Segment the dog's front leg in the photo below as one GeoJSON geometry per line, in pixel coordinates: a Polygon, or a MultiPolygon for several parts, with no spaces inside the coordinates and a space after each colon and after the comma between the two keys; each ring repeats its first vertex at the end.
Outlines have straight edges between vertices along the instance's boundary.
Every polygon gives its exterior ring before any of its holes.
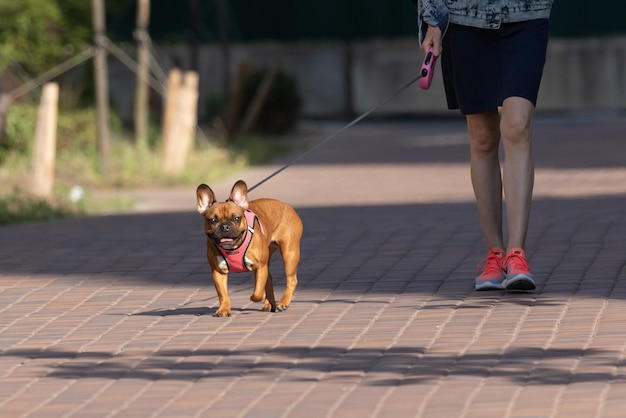
{"type": "Polygon", "coordinates": [[[270,273],[268,271],[268,275],[265,287],[265,301],[262,310],[265,311],[276,312],[277,306],[275,300],[273,283],[273,279],[270,273]]]}
{"type": "MultiPolygon", "coordinates": [[[[269,265],[264,265],[259,267],[254,271],[255,281],[255,286],[254,291],[250,298],[251,301],[255,302],[259,302],[266,298],[268,301],[272,312],[274,312],[276,308],[273,289],[273,284],[269,275],[269,265]],[[266,294],[266,290],[270,285],[271,291],[266,294]]],[[[264,305],[264,311],[265,309],[265,303],[264,305]]]]}
{"type": "Polygon", "coordinates": [[[213,271],[212,276],[214,285],[216,289],[218,296],[220,305],[214,316],[218,317],[231,316],[231,307],[227,284],[228,274],[221,273],[217,271],[213,271]]]}

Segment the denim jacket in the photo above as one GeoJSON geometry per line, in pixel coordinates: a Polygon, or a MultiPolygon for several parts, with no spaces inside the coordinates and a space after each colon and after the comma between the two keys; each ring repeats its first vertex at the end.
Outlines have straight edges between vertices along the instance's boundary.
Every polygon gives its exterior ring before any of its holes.
{"type": "Polygon", "coordinates": [[[506,23],[545,18],[549,18],[552,6],[554,0],[417,0],[419,39],[421,44],[424,38],[427,25],[438,26],[444,34],[449,23],[489,29],[498,29],[502,23],[506,23]]]}

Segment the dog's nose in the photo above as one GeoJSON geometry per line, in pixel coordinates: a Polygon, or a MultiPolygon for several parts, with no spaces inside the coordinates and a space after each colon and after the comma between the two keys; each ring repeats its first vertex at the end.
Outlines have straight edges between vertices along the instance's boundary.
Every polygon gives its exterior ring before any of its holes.
{"type": "Polygon", "coordinates": [[[220,228],[222,232],[229,232],[231,228],[229,224],[228,223],[224,223],[220,225],[220,228]]]}

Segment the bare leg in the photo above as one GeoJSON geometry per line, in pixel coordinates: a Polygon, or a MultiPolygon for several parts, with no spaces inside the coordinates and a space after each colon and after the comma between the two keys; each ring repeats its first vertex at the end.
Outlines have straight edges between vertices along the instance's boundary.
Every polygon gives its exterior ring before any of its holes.
{"type": "Polygon", "coordinates": [[[467,115],[466,117],[470,139],[470,160],[471,178],[476,200],[478,212],[484,235],[488,248],[503,248],[502,218],[502,182],[498,152],[500,139],[500,119],[498,109],[486,113],[467,115]]]}
{"type": "Polygon", "coordinates": [[[530,101],[519,97],[509,97],[503,103],[500,127],[505,156],[503,166],[503,182],[506,205],[508,236],[508,243],[507,250],[514,248],[524,248],[529,220],[534,179],[534,162],[532,152],[532,123],[534,112],[534,106],[530,101]]]}

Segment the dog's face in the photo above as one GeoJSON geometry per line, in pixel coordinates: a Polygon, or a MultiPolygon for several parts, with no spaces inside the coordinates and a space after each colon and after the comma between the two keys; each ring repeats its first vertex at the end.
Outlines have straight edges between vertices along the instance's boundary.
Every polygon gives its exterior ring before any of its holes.
{"type": "Polygon", "coordinates": [[[225,249],[230,250],[238,248],[245,237],[245,232],[247,228],[243,209],[231,202],[215,203],[204,213],[204,223],[206,235],[217,245],[225,249]]]}
{"type": "Polygon", "coordinates": [[[203,215],[205,232],[208,238],[212,240],[216,245],[228,250],[232,250],[238,248],[243,242],[247,228],[247,225],[244,212],[248,207],[247,188],[244,182],[237,182],[233,188],[228,202],[216,202],[215,195],[208,185],[202,184],[197,188],[198,212],[203,215]]]}

